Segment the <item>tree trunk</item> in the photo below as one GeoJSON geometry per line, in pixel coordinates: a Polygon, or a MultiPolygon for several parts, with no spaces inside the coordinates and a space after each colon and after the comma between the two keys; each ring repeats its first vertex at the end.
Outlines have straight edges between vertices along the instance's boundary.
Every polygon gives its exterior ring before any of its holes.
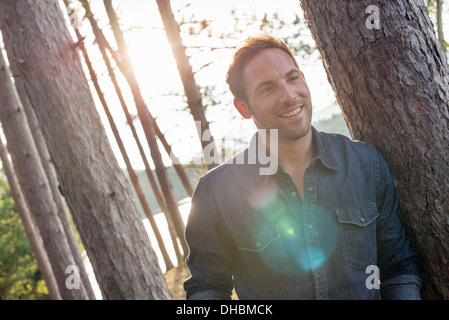
{"type": "Polygon", "coordinates": [[[444,38],[443,23],[442,19],[443,15],[443,0],[436,0],[436,15],[437,31],[438,39],[443,46],[444,51],[446,51],[446,49],[444,48],[445,40],[444,38]]]}
{"type": "Polygon", "coordinates": [[[175,199],[172,184],[168,178],[168,174],[163,162],[157,141],[154,126],[147,106],[144,101],[128,55],[127,49],[124,41],[123,34],[119,27],[117,17],[110,1],[104,0],[105,6],[109,19],[120,53],[121,61],[124,65],[124,75],[129,84],[136,106],[139,117],[143,127],[154,163],[156,168],[156,172],[162,191],[166,198],[166,205],[172,217],[176,231],[182,247],[184,256],[188,254],[188,247],[184,237],[184,231],[185,227],[179,211],[178,205],[175,199]]]}
{"type": "Polygon", "coordinates": [[[449,68],[440,44],[437,39],[423,2],[415,0],[382,1],[378,0],[319,1],[301,0],[300,2],[322,58],[330,82],[333,88],[353,138],[370,142],[378,148],[386,159],[393,174],[400,201],[399,212],[411,239],[412,247],[417,251],[420,265],[429,277],[429,288],[422,293],[425,298],[449,298],[449,208],[449,164],[448,160],[449,140],[449,68]]]}
{"type": "MultiPolygon", "coordinates": [[[[92,26],[97,44],[100,50],[116,93],[134,137],[145,166],[146,173],[156,198],[166,218],[170,235],[171,236],[175,252],[178,260],[182,259],[178,246],[176,234],[171,217],[169,214],[150,167],[136,130],[113,69],[106,51],[105,38],[101,36],[101,32],[96,23],[92,23],[92,26]]],[[[160,244],[159,246],[166,265],[167,270],[172,268],[173,266],[159,232],[158,228],[145,197],[142,194],[140,185],[129,160],[125,149],[121,147],[121,139],[117,130],[115,124],[111,123],[111,127],[114,127],[113,131],[127,166],[130,178],[134,186],[140,200],[143,208],[149,220],[155,234],[157,240],[160,244]]],[[[90,62],[86,49],[83,46],[82,51],[91,76],[92,81],[110,122],[113,121],[112,116],[108,110],[107,104],[99,87],[98,80],[90,62]]],[[[77,39],[81,40],[82,36],[76,28],[77,39]]],[[[90,16],[89,20],[93,20],[93,16],[90,16]]]]}
{"type": "MultiPolygon", "coordinates": [[[[20,77],[15,77],[15,86],[26,115],[26,118],[30,129],[33,134],[33,139],[38,152],[39,157],[48,180],[50,189],[57,209],[58,216],[63,226],[65,235],[74,258],[76,264],[79,268],[80,275],[86,290],[89,299],[95,300],[95,296],[88,277],[81,255],[80,250],[73,231],[63,199],[59,191],[57,176],[43,136],[38,121],[30,103],[29,99],[20,77]]],[[[18,74],[17,70],[16,61],[10,61],[10,68],[13,75],[18,74]]],[[[7,34],[5,33],[4,41],[5,47],[11,47],[12,45],[10,40],[6,38],[7,34]]]]}
{"type": "Polygon", "coordinates": [[[192,115],[197,124],[198,132],[202,147],[204,159],[209,169],[216,167],[219,163],[219,158],[214,139],[210,131],[209,124],[206,118],[200,92],[195,80],[191,65],[181,38],[178,26],[171,8],[170,0],[157,0],[159,11],[163,22],[167,37],[172,49],[173,54],[177,64],[178,69],[187,99],[188,105],[192,115]]]}
{"type": "Polygon", "coordinates": [[[50,299],[55,300],[62,300],[59,290],[51,265],[44,247],[39,233],[36,228],[27,204],[22,192],[14,170],[9,161],[6,150],[0,138],[0,156],[3,166],[11,191],[15,203],[16,209],[22,221],[23,226],[31,247],[36,259],[39,269],[41,272],[48,290],[50,299]]]}
{"type": "MultiPolygon", "coordinates": [[[[154,219],[153,214],[144,195],[143,191],[131,163],[123,142],[108,106],[105,98],[98,83],[98,79],[89,58],[86,50],[83,45],[81,48],[89,73],[100,101],[103,107],[107,117],[117,143],[126,165],[129,176],[144,211],[149,221],[154,233],[163,257],[167,270],[173,268],[173,265],[171,261],[157,225],[154,219]]],[[[113,81],[116,90],[119,89],[111,67],[109,63],[105,63],[107,64],[108,71],[113,81]]],[[[75,30],[79,42],[83,39],[78,30],[75,30]]],[[[108,58],[103,55],[104,60],[108,58]]],[[[101,51],[104,55],[104,50],[101,51]]]]}
{"type": "Polygon", "coordinates": [[[35,221],[38,227],[50,262],[53,268],[53,272],[58,285],[62,299],[87,299],[86,291],[83,286],[78,290],[71,290],[65,286],[66,277],[65,270],[69,265],[75,265],[75,261],[67,240],[63,227],[59,218],[57,208],[52,196],[47,177],[44,170],[38,153],[22,106],[10,77],[10,73],[2,54],[0,60],[0,94],[1,98],[0,105],[0,118],[7,141],[19,182],[22,187],[30,209],[34,215],[35,221]]]}
{"type": "Polygon", "coordinates": [[[117,163],[98,115],[77,53],[57,1],[53,0],[39,1],[0,1],[0,14],[2,31],[7,33],[13,44],[12,51],[7,53],[17,59],[19,72],[35,112],[42,127],[49,151],[54,162],[61,186],[90,259],[100,288],[105,299],[169,299],[170,295],[133,199],[129,183],[117,163]]]}
{"type": "MultiPolygon", "coordinates": [[[[159,127],[153,116],[148,111],[148,114],[156,132],[157,137],[159,138],[171,160],[176,171],[186,191],[188,196],[191,197],[193,193],[193,189],[187,176],[179,160],[173,152],[170,145],[169,145],[159,127]]],[[[116,51],[112,49],[112,48],[102,32],[99,28],[94,18],[92,13],[86,15],[92,26],[96,39],[97,43],[102,43],[110,53],[123,75],[127,75],[127,66],[125,66],[123,61],[119,57],[116,51]]],[[[150,181],[152,184],[153,179],[149,176],[150,181]]],[[[127,82],[131,85],[131,80],[127,82]]],[[[87,7],[89,12],[91,8],[87,7]]],[[[86,2],[81,1],[84,5],[86,2]]],[[[133,122],[128,120],[131,124],[133,122]]]]}

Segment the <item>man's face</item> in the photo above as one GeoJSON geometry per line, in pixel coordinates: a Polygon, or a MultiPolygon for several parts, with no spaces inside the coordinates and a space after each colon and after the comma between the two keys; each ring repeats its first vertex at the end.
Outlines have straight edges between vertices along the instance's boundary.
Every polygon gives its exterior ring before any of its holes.
{"type": "Polygon", "coordinates": [[[246,118],[252,117],[258,129],[278,129],[278,133],[279,141],[294,140],[304,137],[309,132],[311,127],[312,107],[310,92],[306,83],[290,56],[282,50],[274,48],[270,48],[262,51],[247,64],[244,69],[242,74],[247,96],[246,102],[239,99],[235,99],[234,103],[238,111],[246,118]]]}

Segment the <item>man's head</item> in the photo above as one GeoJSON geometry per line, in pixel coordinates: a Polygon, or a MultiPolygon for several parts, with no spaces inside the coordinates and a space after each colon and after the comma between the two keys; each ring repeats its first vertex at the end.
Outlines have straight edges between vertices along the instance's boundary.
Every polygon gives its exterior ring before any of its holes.
{"type": "Polygon", "coordinates": [[[234,104],[239,113],[246,119],[253,119],[258,129],[275,129],[279,131],[279,139],[294,140],[302,137],[310,132],[312,111],[310,92],[293,54],[282,40],[265,35],[249,38],[237,49],[227,75],[227,81],[234,96],[234,104]]]}
{"type": "Polygon", "coordinates": [[[234,54],[233,59],[227,73],[226,82],[228,83],[230,90],[234,97],[246,101],[247,98],[245,85],[242,78],[243,70],[247,63],[253,59],[257,55],[265,49],[274,48],[282,50],[289,55],[298,69],[300,69],[290,49],[285,42],[278,38],[268,35],[261,35],[254,37],[248,37],[245,41],[241,43],[234,54]]]}

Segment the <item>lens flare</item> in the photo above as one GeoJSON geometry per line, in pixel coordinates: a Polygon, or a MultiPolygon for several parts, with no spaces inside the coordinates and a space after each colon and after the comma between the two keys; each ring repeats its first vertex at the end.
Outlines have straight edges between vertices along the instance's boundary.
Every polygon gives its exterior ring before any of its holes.
{"type": "Polygon", "coordinates": [[[292,263],[296,263],[300,270],[310,271],[321,266],[334,255],[335,247],[338,242],[339,232],[338,228],[333,219],[333,215],[326,210],[317,206],[315,207],[308,205],[307,207],[308,212],[295,212],[280,194],[274,182],[269,180],[248,197],[248,201],[252,208],[254,209],[264,217],[268,225],[276,226],[279,233],[279,241],[276,241],[276,250],[272,248],[263,253],[259,252],[260,256],[265,263],[270,265],[274,272],[282,273],[285,268],[274,268],[273,264],[273,260],[284,259],[292,263]],[[303,217],[312,214],[314,224],[303,225],[303,217]],[[319,233],[315,228],[322,228],[327,231],[319,233]]]}

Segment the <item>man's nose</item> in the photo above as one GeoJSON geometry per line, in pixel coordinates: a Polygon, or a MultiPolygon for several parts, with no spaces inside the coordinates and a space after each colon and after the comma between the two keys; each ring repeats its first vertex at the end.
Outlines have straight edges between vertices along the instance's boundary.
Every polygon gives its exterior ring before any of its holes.
{"type": "Polygon", "coordinates": [[[295,89],[295,88],[287,83],[282,83],[280,92],[281,96],[280,98],[282,101],[283,102],[288,102],[296,98],[297,96],[295,89]]]}

